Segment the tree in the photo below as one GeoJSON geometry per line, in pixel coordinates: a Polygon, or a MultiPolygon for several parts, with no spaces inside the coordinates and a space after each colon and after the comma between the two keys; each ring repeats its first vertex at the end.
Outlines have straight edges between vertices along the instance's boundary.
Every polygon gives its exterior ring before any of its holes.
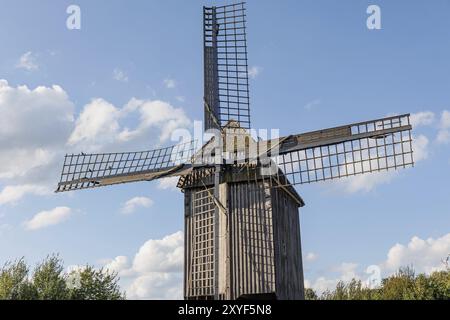
{"type": "Polygon", "coordinates": [[[310,288],[305,288],[305,300],[318,300],[318,296],[314,290],[310,288]]]}
{"type": "Polygon", "coordinates": [[[415,279],[415,273],[412,267],[406,267],[404,268],[400,268],[398,272],[392,276],[388,278],[382,280],[382,300],[410,300],[414,299],[415,279]]]}
{"type": "Polygon", "coordinates": [[[125,299],[125,295],[121,293],[120,289],[117,283],[118,281],[117,273],[111,273],[102,269],[97,270],[90,266],[86,266],[80,271],[73,271],[70,276],[71,276],[73,288],[70,291],[70,298],[78,300],[118,300],[125,299]]]}
{"type": "Polygon", "coordinates": [[[414,269],[411,267],[400,268],[395,274],[382,280],[381,287],[372,289],[365,286],[358,280],[354,279],[347,283],[341,281],[337,284],[335,289],[325,291],[318,297],[312,289],[306,289],[306,299],[335,300],[450,300],[450,269],[447,265],[446,270],[434,272],[431,275],[423,274],[416,275],[414,269]]]}
{"type": "Polygon", "coordinates": [[[0,271],[0,299],[27,300],[37,299],[37,293],[34,287],[29,283],[28,278],[28,274],[29,270],[23,258],[12,262],[8,262],[4,264],[0,271]]]}
{"type": "Polygon", "coordinates": [[[37,265],[33,275],[32,282],[38,294],[38,299],[43,300],[62,300],[66,299],[69,293],[66,283],[66,276],[63,271],[64,269],[62,262],[57,255],[48,256],[44,261],[37,265]]]}
{"type": "Polygon", "coordinates": [[[62,260],[56,255],[50,255],[35,267],[34,271],[30,276],[30,269],[23,259],[17,260],[13,262],[7,262],[0,270],[0,300],[4,299],[21,300],[67,300],[71,299],[82,300],[111,300],[124,299],[125,295],[120,290],[118,283],[119,279],[116,273],[111,273],[102,269],[98,270],[91,266],[87,266],[77,271],[72,271],[70,274],[64,273],[64,266],[62,260]]]}

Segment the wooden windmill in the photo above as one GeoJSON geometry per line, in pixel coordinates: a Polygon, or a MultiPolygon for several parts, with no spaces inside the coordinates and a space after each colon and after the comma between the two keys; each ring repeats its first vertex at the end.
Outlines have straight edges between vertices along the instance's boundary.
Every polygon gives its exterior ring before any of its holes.
{"type": "Polygon", "coordinates": [[[298,209],[305,204],[293,186],[385,170],[414,166],[410,118],[408,114],[361,122],[328,129],[267,140],[258,139],[251,134],[246,32],[246,14],[244,2],[220,7],[204,7],[204,128],[214,136],[200,148],[192,141],[165,148],[147,151],[99,154],[74,154],[66,155],[57,192],[71,191],[139,181],[148,181],[175,176],[180,177],[178,187],[184,192],[185,206],[185,232],[184,295],[186,299],[236,299],[244,297],[290,299],[304,299],[303,273],[298,209]]]}

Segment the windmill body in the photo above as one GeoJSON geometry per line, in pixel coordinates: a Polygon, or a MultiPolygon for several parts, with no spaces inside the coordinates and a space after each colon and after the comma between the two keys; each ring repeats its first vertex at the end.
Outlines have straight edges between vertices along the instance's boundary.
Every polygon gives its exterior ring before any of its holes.
{"type": "Polygon", "coordinates": [[[250,132],[250,114],[245,3],[239,3],[220,7],[204,7],[204,129],[215,136],[203,146],[198,146],[196,141],[188,141],[169,147],[145,151],[96,154],[79,153],[66,155],[57,192],[62,192],[171,177],[179,177],[178,187],[184,192],[185,242],[184,275],[184,299],[222,299],[257,298],[304,299],[304,290],[299,215],[298,209],[305,204],[293,186],[342,178],[351,176],[414,166],[410,114],[394,116],[305,133],[266,140],[256,139],[250,132]]]}
{"type": "MultiPolygon", "coordinates": [[[[277,183],[272,176],[265,176],[257,164],[244,163],[221,167],[218,185],[215,180],[215,166],[208,169],[201,168],[180,180],[178,185],[183,191],[185,199],[185,234],[184,295],[186,299],[236,299],[244,296],[261,299],[275,297],[279,299],[303,299],[304,291],[299,218],[298,209],[304,205],[303,200],[289,183],[284,187],[274,187],[277,183]],[[215,234],[215,221],[219,222],[218,232],[215,234]],[[218,197],[214,196],[214,189],[218,189],[218,197]],[[218,272],[215,278],[216,263],[218,272]]],[[[233,137],[243,135],[251,142],[251,138],[243,128],[225,126],[224,135],[231,141],[233,137]]],[[[236,153],[241,146],[237,143],[234,148],[236,153]]],[[[282,173],[280,179],[285,179],[282,173]]]]}

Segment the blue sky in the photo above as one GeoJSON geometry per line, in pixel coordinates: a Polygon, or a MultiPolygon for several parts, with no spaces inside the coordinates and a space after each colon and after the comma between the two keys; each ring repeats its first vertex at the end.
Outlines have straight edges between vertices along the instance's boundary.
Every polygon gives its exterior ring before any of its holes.
{"type": "MultiPolygon", "coordinates": [[[[147,149],[172,143],[161,138],[170,121],[189,128],[194,120],[202,120],[202,5],[227,3],[223,1],[49,1],[1,0],[0,21],[0,79],[6,80],[0,88],[0,186],[0,262],[24,256],[31,264],[54,252],[59,252],[68,266],[89,264],[114,266],[121,274],[124,287],[136,298],[180,297],[180,258],[174,255],[181,245],[179,230],[183,230],[183,198],[180,192],[156,182],[133,184],[67,194],[52,194],[48,188],[55,188],[64,152],[87,150],[112,151],[147,149]],[[165,114],[146,127],[135,140],[115,140],[123,130],[139,128],[144,110],[159,110],[165,114]],[[72,3],[81,7],[81,30],[68,30],[66,9],[72,3]],[[29,227],[34,216],[43,211],[51,211],[53,225],[29,227]],[[135,210],[127,215],[122,212],[125,202],[137,197],[135,210]],[[140,100],[137,109],[126,112],[132,98],[140,100]],[[171,261],[167,266],[155,261],[156,257],[171,261]],[[72,138],[77,126],[84,135],[72,138]]],[[[450,174],[450,61],[450,3],[444,0],[426,1],[255,1],[247,1],[248,16],[249,64],[257,73],[251,81],[252,126],[256,128],[279,128],[282,136],[400,113],[414,113],[417,161],[414,168],[395,173],[296,187],[307,204],[300,212],[306,283],[320,290],[350,276],[366,279],[365,268],[377,264],[385,275],[401,265],[414,263],[420,272],[439,267],[439,260],[450,252],[450,207],[448,203],[450,174]],[[366,9],[372,3],[381,7],[382,30],[368,30],[366,9]]]]}

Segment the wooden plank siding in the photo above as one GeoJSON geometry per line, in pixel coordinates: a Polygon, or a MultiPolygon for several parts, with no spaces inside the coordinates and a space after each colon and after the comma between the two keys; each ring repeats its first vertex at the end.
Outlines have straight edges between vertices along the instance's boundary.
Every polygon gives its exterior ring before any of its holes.
{"type": "MultiPolygon", "coordinates": [[[[299,215],[299,202],[283,188],[271,188],[269,182],[262,180],[249,182],[237,181],[225,181],[220,184],[220,202],[227,209],[220,216],[219,243],[215,244],[219,246],[219,296],[224,299],[237,299],[244,295],[275,295],[279,299],[303,299],[304,297],[299,215]]],[[[184,295],[186,299],[214,299],[214,281],[211,280],[213,260],[211,246],[204,243],[214,238],[214,234],[211,208],[213,201],[205,199],[205,187],[211,189],[211,185],[203,187],[185,187],[183,190],[185,194],[185,268],[184,295]]]]}

